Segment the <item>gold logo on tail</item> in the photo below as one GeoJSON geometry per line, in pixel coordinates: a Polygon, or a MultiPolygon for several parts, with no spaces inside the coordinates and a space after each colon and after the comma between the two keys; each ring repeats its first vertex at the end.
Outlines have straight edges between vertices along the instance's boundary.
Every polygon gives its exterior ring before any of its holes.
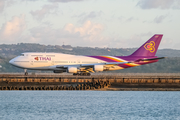
{"type": "Polygon", "coordinates": [[[155,42],[153,41],[149,42],[151,43],[146,43],[144,47],[144,48],[152,53],[155,52],[155,42]]]}

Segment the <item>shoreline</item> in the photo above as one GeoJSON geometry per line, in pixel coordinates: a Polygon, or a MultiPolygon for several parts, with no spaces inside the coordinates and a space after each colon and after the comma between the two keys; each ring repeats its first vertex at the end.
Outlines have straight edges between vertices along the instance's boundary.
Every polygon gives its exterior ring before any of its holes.
{"type": "Polygon", "coordinates": [[[98,89],[97,91],[180,91],[180,88],[100,88],[102,89],[98,89]]]}

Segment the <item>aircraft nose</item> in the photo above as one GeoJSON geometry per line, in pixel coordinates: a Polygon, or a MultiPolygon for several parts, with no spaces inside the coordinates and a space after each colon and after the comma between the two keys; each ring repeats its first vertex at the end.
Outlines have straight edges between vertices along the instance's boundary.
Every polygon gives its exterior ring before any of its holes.
{"type": "Polygon", "coordinates": [[[19,57],[16,57],[12,59],[8,62],[12,65],[15,66],[17,66],[15,67],[21,66],[21,60],[20,62],[19,57]]]}
{"type": "Polygon", "coordinates": [[[9,62],[11,65],[13,63],[13,59],[12,58],[9,62]]]}
{"type": "Polygon", "coordinates": [[[14,65],[14,59],[12,59],[8,62],[13,65],[14,65]]]}

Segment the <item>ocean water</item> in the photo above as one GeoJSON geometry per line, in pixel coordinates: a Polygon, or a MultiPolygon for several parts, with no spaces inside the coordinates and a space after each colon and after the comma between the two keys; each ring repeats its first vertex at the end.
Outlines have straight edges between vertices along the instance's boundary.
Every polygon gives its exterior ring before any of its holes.
{"type": "Polygon", "coordinates": [[[145,92],[139,91],[0,91],[0,120],[180,120],[180,92],[158,92],[150,91],[145,92]]]}

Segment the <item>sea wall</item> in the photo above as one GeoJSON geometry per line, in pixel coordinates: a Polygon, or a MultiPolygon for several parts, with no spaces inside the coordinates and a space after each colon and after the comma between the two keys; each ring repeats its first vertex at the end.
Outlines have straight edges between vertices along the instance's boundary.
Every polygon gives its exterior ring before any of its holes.
{"type": "Polygon", "coordinates": [[[140,75],[134,74],[118,74],[120,75],[114,74],[95,74],[91,76],[82,76],[62,75],[55,75],[57,74],[51,75],[45,74],[24,76],[23,74],[0,74],[0,90],[90,90],[106,88],[123,88],[123,89],[127,88],[131,88],[135,89],[139,88],[143,89],[156,88],[171,88],[171,91],[174,87],[174,90],[179,90],[180,86],[180,75],[178,74],[163,74],[138,74],[140,75]]]}

